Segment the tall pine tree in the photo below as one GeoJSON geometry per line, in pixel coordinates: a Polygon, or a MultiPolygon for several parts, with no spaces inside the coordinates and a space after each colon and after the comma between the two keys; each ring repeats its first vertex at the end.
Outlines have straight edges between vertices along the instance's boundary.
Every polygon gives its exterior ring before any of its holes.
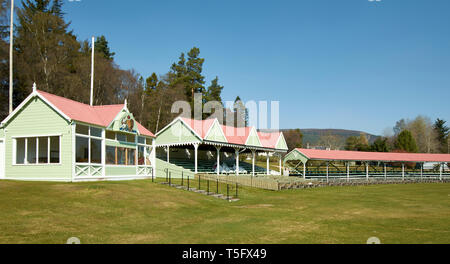
{"type": "Polygon", "coordinates": [[[204,59],[199,57],[200,53],[200,49],[193,47],[187,54],[187,61],[183,52],[180,56],[178,62],[172,65],[170,74],[171,80],[171,86],[175,86],[179,85],[184,87],[185,91],[185,94],[190,102],[193,103],[194,95],[196,93],[202,93],[203,97],[205,95],[204,78],[205,78],[202,74],[202,70],[204,59]]]}
{"type": "Polygon", "coordinates": [[[234,103],[234,126],[237,127],[244,127],[248,126],[249,119],[249,115],[248,110],[245,106],[245,105],[239,96],[237,96],[234,103]]]}
{"type": "Polygon", "coordinates": [[[417,153],[418,151],[418,147],[414,138],[409,130],[403,130],[398,136],[396,141],[395,144],[396,149],[399,150],[405,151],[411,153],[417,153]]]}
{"type": "Polygon", "coordinates": [[[64,95],[62,89],[66,82],[65,77],[73,70],[74,60],[78,54],[80,45],[76,38],[68,28],[69,24],[64,21],[61,9],[62,1],[58,0],[26,0],[23,4],[22,8],[18,9],[18,21],[16,43],[18,58],[18,67],[22,68],[21,73],[19,77],[24,79],[24,84],[31,89],[32,83],[37,82],[40,88],[57,94],[64,95]]]}
{"type": "Polygon", "coordinates": [[[441,153],[447,153],[448,151],[448,138],[450,129],[447,125],[446,127],[446,121],[439,119],[437,119],[433,127],[436,133],[437,139],[439,143],[439,149],[441,153]]]}
{"type": "Polygon", "coordinates": [[[211,81],[211,85],[208,87],[206,92],[205,99],[207,102],[212,101],[216,101],[222,103],[222,101],[221,94],[224,87],[224,86],[219,85],[218,81],[218,77],[216,75],[216,78],[211,81]]]}
{"type": "Polygon", "coordinates": [[[113,60],[114,58],[115,53],[110,51],[109,44],[104,35],[98,37],[95,42],[95,49],[96,53],[99,53],[103,55],[106,59],[113,60]]]}

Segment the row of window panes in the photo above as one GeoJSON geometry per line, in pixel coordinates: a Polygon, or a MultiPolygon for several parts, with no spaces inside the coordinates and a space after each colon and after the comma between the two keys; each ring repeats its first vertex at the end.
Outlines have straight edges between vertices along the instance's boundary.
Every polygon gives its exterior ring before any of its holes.
{"type": "Polygon", "coordinates": [[[107,146],[106,149],[106,164],[109,165],[136,165],[136,149],[127,148],[119,147],[107,146]]]}
{"type": "Polygon", "coordinates": [[[109,139],[115,140],[123,142],[126,142],[135,143],[135,135],[130,134],[111,132],[109,131],[105,134],[107,134],[106,138],[109,139]]]}
{"type": "Polygon", "coordinates": [[[153,165],[151,164],[150,153],[150,147],[140,146],[139,144],[138,149],[138,165],[153,165]]]}
{"type": "Polygon", "coordinates": [[[102,129],[98,128],[81,125],[77,124],[76,127],[76,132],[77,134],[86,135],[94,137],[98,137],[101,138],[102,136],[102,129]]]}
{"type": "Polygon", "coordinates": [[[98,139],[81,137],[77,136],[76,139],[76,162],[78,163],[82,163],[101,164],[102,162],[102,140],[98,139]],[[90,154],[89,156],[89,152],[90,150],[90,154]]]}
{"type": "Polygon", "coordinates": [[[21,138],[16,139],[16,164],[56,164],[60,163],[60,136],[55,136],[53,137],[43,137],[21,138]]]}
{"type": "MultiPolygon", "coordinates": [[[[101,138],[102,136],[102,129],[93,127],[86,126],[78,124],[76,126],[76,133],[78,134],[101,138]]],[[[118,133],[111,131],[106,131],[106,138],[108,139],[120,141],[125,142],[135,143],[136,136],[131,134],[122,133],[118,133]]],[[[138,142],[139,144],[143,144],[152,145],[152,140],[148,138],[142,137],[138,137],[138,142]]]]}
{"type": "MultiPolygon", "coordinates": [[[[80,163],[101,164],[102,160],[101,145],[102,147],[101,140],[96,139],[92,138],[76,137],[76,162],[80,163]],[[89,141],[90,143],[90,161],[89,158],[89,141]]],[[[136,149],[127,148],[110,146],[106,146],[106,164],[111,165],[136,165],[136,149]]],[[[138,146],[138,155],[137,159],[138,165],[151,165],[150,156],[150,147],[138,146]]]]}
{"type": "MultiPolygon", "coordinates": [[[[135,143],[136,136],[131,134],[119,133],[114,132],[110,131],[106,131],[106,138],[108,139],[120,141],[125,142],[135,143]]],[[[148,138],[142,137],[138,137],[138,144],[143,144],[152,145],[152,140],[148,138]]]]}
{"type": "MultiPolygon", "coordinates": [[[[120,147],[106,146],[106,164],[111,165],[136,165],[136,150],[134,149],[120,147]]],[[[151,165],[150,154],[150,148],[142,146],[138,147],[137,165],[151,165]]]]}

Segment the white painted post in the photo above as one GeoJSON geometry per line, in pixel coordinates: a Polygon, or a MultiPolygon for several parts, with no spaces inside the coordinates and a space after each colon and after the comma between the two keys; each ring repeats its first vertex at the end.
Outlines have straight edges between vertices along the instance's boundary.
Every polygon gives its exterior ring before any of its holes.
{"type": "Polygon", "coordinates": [[[195,174],[199,173],[198,172],[198,149],[199,145],[198,144],[194,144],[194,146],[195,152],[194,150],[195,156],[194,154],[195,158],[195,174]]]}
{"type": "MultiPolygon", "coordinates": [[[[76,175],[76,124],[73,122],[71,126],[72,138],[72,177],[71,182],[74,182],[76,175]]],[[[49,164],[50,162],[50,137],[49,139],[49,164]]],[[[106,156],[106,153],[105,154],[106,156]]]]}
{"type": "Polygon", "coordinates": [[[384,170],[385,182],[387,179],[387,167],[385,162],[384,164],[384,170]]]}
{"type": "MultiPolygon", "coordinates": [[[[88,164],[89,162],[88,170],[88,174],[89,172],[88,176],[92,176],[91,170],[92,172],[91,159],[91,142],[89,138],[88,140],[88,164]]],[[[89,131],[89,136],[90,134],[90,129],[89,131]]]]}
{"type": "MultiPolygon", "coordinates": [[[[137,134],[135,137],[135,165],[135,175],[138,176],[139,176],[139,166],[138,157],[139,153],[138,138],[139,138],[137,134]]],[[[144,176],[146,176],[146,172],[144,168],[144,176]]],[[[145,148],[144,150],[144,158],[145,156],[145,148]]],[[[144,159],[145,161],[145,158],[144,159]]]]}
{"type": "Polygon", "coordinates": [[[255,176],[255,159],[256,151],[254,150],[252,150],[252,176],[255,176]]]}
{"type": "Polygon", "coordinates": [[[424,163],[421,163],[421,180],[423,180],[423,175],[424,163]]]}
{"type": "Polygon", "coordinates": [[[235,150],[236,166],[236,174],[238,177],[240,172],[239,169],[239,149],[236,148],[235,150]]]}
{"type": "Polygon", "coordinates": [[[329,181],[329,162],[327,162],[326,172],[327,184],[329,181]]]}
{"type": "Polygon", "coordinates": [[[170,163],[170,148],[171,147],[167,146],[167,163],[170,163]]]}
{"type": "Polygon", "coordinates": [[[9,72],[9,113],[10,115],[13,111],[13,51],[14,31],[14,0],[11,0],[11,5],[10,26],[10,34],[9,61],[10,65],[9,72]]]}
{"type": "MultiPolygon", "coordinates": [[[[102,161],[101,159],[102,165],[102,176],[105,177],[106,175],[106,141],[105,143],[106,135],[106,130],[104,129],[102,129],[102,141],[101,145],[102,151],[101,149],[102,155],[102,161]]],[[[136,174],[137,176],[137,173],[136,174]]]]}
{"type": "Polygon", "coordinates": [[[92,49],[91,56],[92,54],[91,63],[91,85],[90,102],[90,106],[93,106],[93,97],[94,79],[94,71],[95,49],[95,38],[93,35],[92,40],[92,49]]]}
{"type": "Polygon", "coordinates": [[[405,179],[405,166],[403,162],[402,164],[402,181],[406,180],[405,179]]]}
{"type": "Polygon", "coordinates": [[[350,180],[350,162],[347,162],[347,182],[351,181],[350,180]]]}
{"type": "Polygon", "coordinates": [[[440,179],[442,182],[443,178],[443,169],[444,167],[442,162],[440,165],[440,179]]]}
{"type": "Polygon", "coordinates": [[[28,163],[28,138],[25,138],[25,147],[24,160],[24,164],[27,165],[28,163]]]}
{"type": "MultiPolygon", "coordinates": [[[[51,140],[49,136],[47,139],[47,164],[50,164],[51,162],[50,158],[51,156],[51,140]]],[[[105,153],[104,155],[106,156],[105,153]]]]}
{"type": "Polygon", "coordinates": [[[370,163],[366,162],[366,178],[368,182],[369,180],[369,164],[370,163]]]}
{"type": "Polygon", "coordinates": [[[303,177],[305,181],[306,179],[306,169],[307,161],[303,163],[303,177]]]}
{"type": "Polygon", "coordinates": [[[270,173],[270,163],[269,152],[266,152],[266,165],[267,169],[266,170],[266,174],[269,175],[270,173]]]}
{"type": "Polygon", "coordinates": [[[156,171],[157,169],[156,162],[156,138],[152,139],[152,150],[151,155],[152,175],[155,179],[156,175],[156,171]]]}
{"type": "Polygon", "coordinates": [[[36,154],[35,152],[36,156],[36,162],[34,163],[38,164],[39,162],[39,138],[36,138],[36,154]]]}
{"type": "Polygon", "coordinates": [[[219,146],[216,147],[217,153],[217,175],[221,174],[220,173],[220,151],[221,147],[219,146]]]}
{"type": "Polygon", "coordinates": [[[282,176],[282,155],[280,152],[279,157],[279,166],[280,176],[282,176]]]}

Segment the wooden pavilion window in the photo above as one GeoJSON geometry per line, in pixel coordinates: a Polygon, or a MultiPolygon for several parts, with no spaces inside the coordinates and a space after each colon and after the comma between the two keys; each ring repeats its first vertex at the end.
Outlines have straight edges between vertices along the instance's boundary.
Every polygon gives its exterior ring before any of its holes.
{"type": "Polygon", "coordinates": [[[136,161],[137,159],[136,154],[136,150],[133,148],[117,147],[111,146],[107,146],[106,149],[106,164],[109,165],[129,166],[133,166],[136,165],[136,161]]]}

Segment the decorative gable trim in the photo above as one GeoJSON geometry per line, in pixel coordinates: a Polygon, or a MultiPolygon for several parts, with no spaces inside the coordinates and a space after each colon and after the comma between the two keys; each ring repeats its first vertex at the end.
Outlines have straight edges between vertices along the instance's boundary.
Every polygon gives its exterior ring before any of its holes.
{"type": "MultiPolygon", "coordinates": [[[[281,140],[283,140],[285,145],[287,146],[287,143],[284,137],[284,135],[281,131],[280,134],[280,135],[277,142],[275,146],[276,149],[281,140]]],[[[286,150],[288,150],[288,148],[283,149],[286,150]]]]}
{"type": "Polygon", "coordinates": [[[175,119],[169,124],[161,130],[155,135],[156,137],[175,124],[176,122],[181,121],[181,123],[185,125],[198,139],[202,141],[203,140],[201,136],[188,124],[187,124],[180,116],[175,119]]]}
{"type": "Polygon", "coordinates": [[[205,136],[205,139],[207,139],[213,128],[216,126],[218,127],[222,135],[225,140],[226,143],[228,143],[228,141],[227,137],[226,137],[221,125],[219,124],[221,123],[219,123],[217,118],[215,118],[215,119],[205,136]]]}
{"type": "Polygon", "coordinates": [[[38,97],[43,101],[51,108],[59,114],[65,119],[70,122],[73,120],[70,118],[59,109],[50,102],[36,90],[34,90],[16,109],[1,122],[1,126],[5,126],[11,119],[19,113],[21,109],[27,105],[29,101],[31,101],[33,98],[38,97]]]}
{"type": "Polygon", "coordinates": [[[253,134],[255,135],[257,139],[259,144],[259,145],[257,146],[262,147],[262,144],[256,129],[255,127],[251,127],[251,129],[248,135],[247,134],[247,138],[245,142],[245,145],[248,145],[248,141],[249,141],[251,135],[253,134]]]}
{"type": "Polygon", "coordinates": [[[135,119],[132,113],[129,112],[125,103],[125,105],[108,126],[107,128],[110,130],[119,131],[129,133],[135,133],[139,135],[140,135],[139,129],[138,127],[138,123],[135,119]],[[117,128],[117,122],[122,122],[118,125],[121,127],[117,128]]]}

